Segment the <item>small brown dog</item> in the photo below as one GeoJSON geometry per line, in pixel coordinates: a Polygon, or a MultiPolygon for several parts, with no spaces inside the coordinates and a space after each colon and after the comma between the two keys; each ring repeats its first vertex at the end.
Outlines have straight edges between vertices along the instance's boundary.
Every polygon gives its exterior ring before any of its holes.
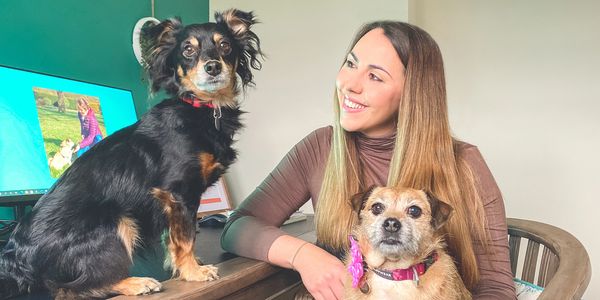
{"type": "Polygon", "coordinates": [[[351,247],[346,259],[350,274],[346,280],[345,299],[437,299],[454,300],[471,299],[471,295],[462,282],[452,258],[444,251],[445,243],[439,230],[447,220],[452,210],[449,205],[419,190],[404,188],[377,187],[366,193],[357,195],[352,199],[353,207],[358,213],[359,219],[352,232],[351,247]]]}

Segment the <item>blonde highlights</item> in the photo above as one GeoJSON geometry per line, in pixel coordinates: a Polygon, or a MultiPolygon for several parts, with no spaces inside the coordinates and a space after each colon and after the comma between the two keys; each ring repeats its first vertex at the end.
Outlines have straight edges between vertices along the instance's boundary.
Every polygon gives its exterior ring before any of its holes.
{"type": "MultiPolygon", "coordinates": [[[[383,21],[367,24],[359,31],[351,45],[350,50],[363,35],[375,28],[381,28],[392,43],[405,67],[405,85],[399,109],[396,140],[388,176],[387,186],[407,187],[429,191],[453,207],[455,211],[444,228],[449,251],[456,261],[465,285],[471,289],[478,283],[479,274],[472,240],[480,240],[485,246],[488,239],[483,208],[477,189],[476,179],[468,165],[460,156],[460,143],[453,139],[449,126],[442,56],[436,43],[426,32],[415,26],[400,22],[383,21]]],[[[340,126],[338,98],[335,92],[334,99],[335,120],[331,147],[317,204],[315,218],[318,242],[339,251],[347,249],[348,243],[347,235],[356,218],[349,202],[352,195],[364,188],[364,179],[357,152],[354,134],[346,131],[340,126]]]]}

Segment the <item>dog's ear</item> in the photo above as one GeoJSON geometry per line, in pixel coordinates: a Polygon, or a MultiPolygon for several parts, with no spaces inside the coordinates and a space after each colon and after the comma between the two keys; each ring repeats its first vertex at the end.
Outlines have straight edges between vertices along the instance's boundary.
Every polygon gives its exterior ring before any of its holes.
{"type": "Polygon", "coordinates": [[[433,194],[429,192],[425,192],[426,195],[431,208],[431,218],[432,216],[431,223],[432,227],[436,230],[440,229],[447,221],[451,214],[453,209],[450,205],[436,198],[433,194]]]}
{"type": "Polygon", "coordinates": [[[258,58],[265,58],[260,47],[260,41],[257,35],[251,30],[251,26],[259,22],[254,17],[253,12],[246,12],[235,9],[230,9],[221,13],[215,12],[215,20],[218,25],[225,26],[231,33],[235,39],[240,49],[241,53],[238,59],[238,65],[236,71],[242,80],[242,85],[244,88],[248,85],[253,85],[253,75],[250,69],[260,70],[262,65],[258,58]]]}
{"type": "Polygon", "coordinates": [[[356,194],[351,197],[351,203],[353,211],[355,211],[360,218],[360,211],[363,209],[366,202],[376,187],[374,184],[367,189],[356,194]]]}
{"type": "Polygon", "coordinates": [[[225,24],[230,30],[233,35],[237,38],[243,37],[244,34],[249,31],[251,26],[257,23],[257,21],[254,16],[253,12],[246,12],[235,9],[229,9],[222,12],[215,12],[215,19],[217,24],[225,24]]]}
{"type": "Polygon", "coordinates": [[[142,47],[142,56],[144,60],[146,69],[150,78],[152,92],[156,92],[162,87],[166,87],[172,84],[173,77],[175,71],[171,65],[167,63],[172,52],[177,47],[177,35],[183,27],[179,18],[172,18],[163,21],[155,25],[143,28],[141,33],[142,47]]]}

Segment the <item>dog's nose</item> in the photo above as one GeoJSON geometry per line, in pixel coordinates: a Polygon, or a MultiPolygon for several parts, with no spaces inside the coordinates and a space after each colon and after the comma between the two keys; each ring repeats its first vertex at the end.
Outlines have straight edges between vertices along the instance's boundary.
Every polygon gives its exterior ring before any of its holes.
{"type": "Polygon", "coordinates": [[[387,218],[383,223],[383,228],[387,231],[392,233],[396,232],[400,229],[401,225],[401,224],[398,219],[392,218],[387,218]]]}
{"type": "Polygon", "coordinates": [[[205,70],[209,75],[214,76],[215,76],[221,73],[221,71],[222,67],[220,62],[216,61],[211,61],[207,63],[206,63],[204,67],[205,70]]]}

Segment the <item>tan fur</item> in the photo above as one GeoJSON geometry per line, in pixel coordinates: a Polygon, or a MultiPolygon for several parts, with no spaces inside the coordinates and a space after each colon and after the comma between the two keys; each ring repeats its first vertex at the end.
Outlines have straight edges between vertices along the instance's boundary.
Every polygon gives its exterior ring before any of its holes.
{"type": "Polygon", "coordinates": [[[198,40],[194,37],[190,37],[187,41],[189,41],[191,45],[192,45],[196,48],[198,48],[200,45],[198,40]]]}
{"type": "Polygon", "coordinates": [[[119,236],[122,240],[127,252],[130,259],[132,258],[133,250],[139,241],[139,232],[138,227],[134,220],[127,217],[123,217],[120,221],[118,225],[117,232],[119,236]]]}
{"type": "Polygon", "coordinates": [[[213,173],[214,169],[219,168],[223,167],[222,166],[219,162],[217,162],[212,154],[205,152],[203,152],[199,154],[199,158],[201,167],[202,175],[202,176],[206,182],[207,181],[209,176],[213,173]]]}
{"type": "Polygon", "coordinates": [[[158,281],[152,278],[140,277],[130,277],[122,280],[113,286],[112,290],[117,293],[129,296],[138,295],[148,294],[152,292],[160,291],[162,285],[158,281]]]}
{"type": "Polygon", "coordinates": [[[185,222],[184,208],[181,202],[177,201],[170,192],[155,188],[151,193],[163,204],[163,208],[167,216],[169,224],[169,243],[168,248],[170,255],[174,275],[178,275],[178,278],[187,281],[211,281],[219,278],[217,274],[217,268],[211,265],[200,266],[194,255],[194,240],[189,238],[189,234],[185,234],[190,230],[195,230],[195,228],[188,228],[185,222]]]}
{"type": "Polygon", "coordinates": [[[244,33],[248,30],[248,26],[241,20],[235,16],[235,9],[231,9],[224,12],[223,13],[223,18],[228,25],[232,30],[235,35],[239,35],[244,33]]]}
{"type": "Polygon", "coordinates": [[[224,38],[223,37],[220,33],[215,33],[213,36],[213,42],[214,40],[215,44],[219,44],[220,40],[224,38]]]}
{"type": "Polygon", "coordinates": [[[438,254],[438,260],[422,275],[418,287],[412,280],[394,281],[383,278],[369,270],[365,274],[370,293],[365,294],[361,292],[359,288],[353,288],[350,275],[346,278],[345,299],[433,299],[456,300],[471,299],[471,295],[462,282],[452,258],[445,252],[445,244],[441,235],[431,226],[432,212],[427,196],[423,191],[405,188],[375,188],[365,203],[364,207],[360,212],[360,222],[353,229],[353,234],[357,239],[365,260],[370,269],[375,268],[390,270],[409,267],[421,262],[435,250],[438,254]],[[401,226],[406,227],[410,233],[406,245],[416,246],[402,253],[381,253],[379,245],[373,245],[370,239],[373,235],[373,230],[381,230],[382,219],[395,218],[401,222],[401,226]],[[421,217],[413,218],[407,213],[409,207],[415,205],[422,209],[421,217]],[[381,203],[386,207],[380,215],[374,215],[371,210],[374,203],[381,203]]]}
{"type": "Polygon", "coordinates": [[[191,91],[197,98],[212,101],[215,105],[232,107],[236,105],[235,98],[237,95],[233,87],[235,83],[235,72],[232,72],[235,66],[230,66],[222,60],[221,61],[223,68],[229,68],[231,76],[228,85],[216,91],[211,93],[197,88],[193,81],[197,74],[198,68],[202,68],[206,62],[200,60],[197,65],[186,73],[181,66],[178,66],[177,73],[181,79],[181,83],[186,91],[191,91]]]}

